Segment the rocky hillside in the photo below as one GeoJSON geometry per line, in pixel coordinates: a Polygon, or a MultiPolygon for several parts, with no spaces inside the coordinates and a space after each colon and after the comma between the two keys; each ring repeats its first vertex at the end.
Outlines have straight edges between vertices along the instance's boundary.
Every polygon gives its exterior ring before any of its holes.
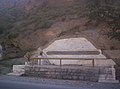
{"type": "Polygon", "coordinates": [[[88,0],[0,0],[0,40],[2,47],[3,45],[4,55],[5,59],[13,58],[22,56],[27,52],[33,50],[35,50],[40,47],[44,48],[49,44],[55,40],[57,39],[73,37],[84,37],[91,41],[97,48],[102,49],[120,49],[120,42],[114,39],[110,40],[107,35],[106,35],[110,28],[106,27],[106,24],[100,24],[98,25],[94,24],[94,20],[91,25],[91,23],[89,23],[88,14],[86,7],[88,0]]]}

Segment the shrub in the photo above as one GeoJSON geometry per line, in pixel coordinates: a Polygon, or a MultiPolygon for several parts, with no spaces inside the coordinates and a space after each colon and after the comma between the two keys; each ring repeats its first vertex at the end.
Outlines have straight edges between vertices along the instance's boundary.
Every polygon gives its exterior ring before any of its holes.
{"type": "Polygon", "coordinates": [[[0,34],[7,33],[9,30],[10,29],[14,27],[10,24],[8,23],[3,23],[1,24],[0,25],[0,34]]]}
{"type": "Polygon", "coordinates": [[[38,18],[40,19],[36,19],[36,27],[41,29],[42,28],[49,28],[52,24],[53,23],[49,20],[44,18],[38,18]]]}
{"type": "Polygon", "coordinates": [[[120,20],[119,22],[120,18],[120,1],[118,0],[91,0],[93,1],[89,0],[87,1],[89,1],[87,7],[87,8],[89,11],[89,12],[88,16],[90,20],[95,20],[97,22],[101,22],[99,23],[105,22],[112,30],[111,29],[108,33],[108,37],[112,38],[110,39],[116,38],[114,39],[120,40],[120,20]]]}

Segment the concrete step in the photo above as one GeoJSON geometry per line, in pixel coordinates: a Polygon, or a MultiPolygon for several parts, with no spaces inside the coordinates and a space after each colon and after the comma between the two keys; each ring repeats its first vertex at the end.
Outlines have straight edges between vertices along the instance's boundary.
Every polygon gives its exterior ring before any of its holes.
{"type": "Polygon", "coordinates": [[[104,80],[105,79],[101,79],[97,82],[106,83],[119,83],[119,80],[114,80],[110,79],[104,80]]]}
{"type": "Polygon", "coordinates": [[[8,73],[7,75],[12,76],[20,76],[25,73],[25,65],[13,65],[13,72],[12,73],[8,73]]]}
{"type": "Polygon", "coordinates": [[[13,73],[9,73],[6,75],[11,76],[20,76],[24,74],[24,72],[11,72],[13,73]]]}
{"type": "Polygon", "coordinates": [[[99,78],[99,80],[116,80],[116,79],[113,75],[109,75],[105,74],[107,75],[103,74],[105,75],[100,75],[99,78]]]}
{"type": "Polygon", "coordinates": [[[100,75],[99,78],[98,82],[109,83],[119,83],[119,82],[117,79],[116,81],[116,77],[112,75],[107,75],[103,74],[105,75],[100,75]]]}

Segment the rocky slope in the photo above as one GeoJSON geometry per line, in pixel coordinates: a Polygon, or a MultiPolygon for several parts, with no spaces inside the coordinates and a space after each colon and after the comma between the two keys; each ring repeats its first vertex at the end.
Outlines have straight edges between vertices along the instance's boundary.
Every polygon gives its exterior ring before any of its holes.
{"type": "Polygon", "coordinates": [[[10,58],[23,56],[26,52],[33,50],[35,50],[40,47],[44,48],[52,42],[57,39],[73,37],[84,37],[91,41],[97,48],[102,49],[120,49],[120,42],[116,40],[112,39],[112,40],[109,39],[106,34],[109,29],[105,25],[105,24],[96,25],[90,24],[88,23],[89,19],[88,20],[86,13],[87,15],[86,4],[87,0],[0,0],[0,22],[4,22],[4,24],[0,24],[0,38],[4,51],[4,57],[8,59],[10,58]]]}

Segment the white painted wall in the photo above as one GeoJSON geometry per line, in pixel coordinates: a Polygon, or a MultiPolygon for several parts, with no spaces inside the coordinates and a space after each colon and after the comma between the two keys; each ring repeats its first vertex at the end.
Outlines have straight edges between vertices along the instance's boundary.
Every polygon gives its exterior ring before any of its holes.
{"type": "Polygon", "coordinates": [[[57,40],[50,45],[46,48],[45,47],[44,51],[75,51],[88,50],[97,50],[93,44],[91,42],[84,38],[68,38],[70,39],[65,39],[57,40]]]}

